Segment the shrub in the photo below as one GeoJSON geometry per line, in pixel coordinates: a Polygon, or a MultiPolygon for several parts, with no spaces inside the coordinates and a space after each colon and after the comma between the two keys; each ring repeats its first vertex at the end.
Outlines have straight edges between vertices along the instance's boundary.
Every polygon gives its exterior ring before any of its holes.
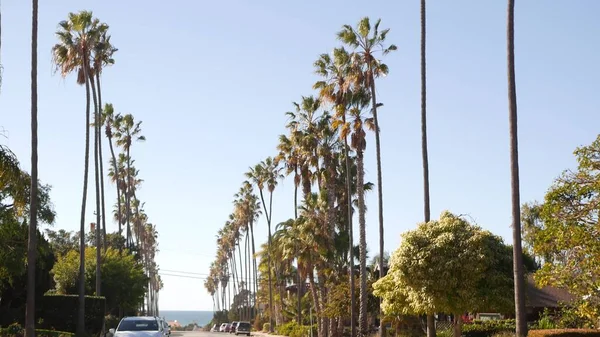
{"type": "MultiPolygon", "coordinates": [[[[24,337],[24,332],[20,326],[16,323],[5,329],[0,329],[0,337],[24,337]],[[16,327],[12,326],[15,325],[21,330],[16,330],[16,327]]],[[[60,331],[50,330],[36,329],[36,337],[74,337],[74,334],[72,333],[60,331]]]]}
{"type": "Polygon", "coordinates": [[[462,335],[466,337],[491,337],[494,335],[502,333],[511,333],[514,335],[516,327],[515,326],[515,320],[513,319],[511,320],[489,320],[483,321],[477,320],[470,324],[463,325],[462,330],[462,335]]]}
{"type": "Polygon", "coordinates": [[[527,337],[600,337],[600,330],[586,329],[547,329],[543,330],[530,330],[527,337]]]}
{"type": "MultiPolygon", "coordinates": [[[[78,315],[79,301],[77,295],[45,295],[41,303],[41,310],[40,315],[43,320],[41,327],[45,329],[72,332],[76,331],[78,315]]],[[[105,301],[105,297],[85,296],[85,327],[87,332],[93,335],[96,335],[101,332],[104,323],[105,301]]]]}
{"type": "Polygon", "coordinates": [[[264,323],[263,326],[262,331],[265,332],[269,332],[270,330],[270,323],[264,323]]]}
{"type": "Polygon", "coordinates": [[[507,331],[503,331],[505,332],[500,332],[493,335],[492,337],[515,337],[515,333],[507,331]]]}
{"type": "Polygon", "coordinates": [[[254,321],[253,330],[256,331],[262,331],[263,327],[263,324],[266,323],[267,320],[266,319],[261,317],[262,316],[256,316],[255,320],[254,321]]]}

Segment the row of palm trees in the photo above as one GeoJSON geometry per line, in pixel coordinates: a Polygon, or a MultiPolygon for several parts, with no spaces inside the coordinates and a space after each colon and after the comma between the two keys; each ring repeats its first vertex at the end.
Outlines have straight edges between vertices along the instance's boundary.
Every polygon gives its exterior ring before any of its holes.
{"type": "MultiPolygon", "coordinates": [[[[261,256],[259,281],[254,267],[253,281],[259,286],[258,292],[268,289],[268,312],[272,331],[274,318],[278,325],[285,322],[286,305],[283,291],[290,280],[290,275],[296,273],[297,309],[297,322],[302,325],[302,296],[305,281],[308,277],[312,301],[311,305],[318,318],[318,337],[339,335],[346,317],[332,315],[332,306],[327,297],[338,282],[351,281],[348,289],[351,335],[355,336],[354,256],[352,221],[354,205],[358,208],[359,230],[359,309],[358,332],[362,337],[368,333],[368,277],[366,265],[365,188],[371,186],[364,183],[364,158],[366,128],[375,132],[380,246],[379,256],[383,256],[383,219],[380,142],[375,79],[388,73],[388,68],[375,56],[376,51],[384,55],[396,49],[395,45],[385,46],[388,29],[379,31],[379,21],[372,27],[368,18],[362,18],[356,28],[345,24],[337,36],[351,51],[343,47],[336,48],[331,55],[323,54],[315,63],[316,73],[324,78],[313,86],[319,93],[318,97],[302,97],[301,103],[295,103],[295,112],[288,113],[290,120],[287,126],[290,134],[280,136],[279,153],[275,159],[268,158],[250,170],[247,176],[258,189],[268,228],[267,245],[257,254],[261,256]],[[279,224],[276,233],[272,235],[271,201],[281,170],[293,176],[295,188],[294,204],[295,218],[279,224]],[[304,198],[302,206],[298,207],[298,189],[301,185],[304,198]],[[266,186],[269,195],[269,209],[266,208],[263,190],[266,186]],[[343,250],[339,240],[345,236],[349,244],[343,250]],[[311,192],[316,183],[318,193],[311,192]],[[273,299],[274,282],[277,291],[273,299]],[[365,116],[367,110],[371,115],[365,116]]],[[[524,315],[524,292],[520,227],[516,96],[514,62],[514,0],[509,0],[507,25],[510,143],[516,316],[517,320],[517,336],[526,336],[526,323],[524,315]]],[[[227,262],[234,258],[235,244],[240,241],[241,227],[228,222],[218,237],[217,261],[211,265],[210,276],[204,284],[213,297],[217,288],[221,288],[223,309],[225,305],[225,291],[229,275],[236,277],[234,260],[230,273],[227,262]]],[[[429,171],[427,137],[426,82],[426,1],[421,0],[421,119],[424,192],[424,221],[430,221],[429,171]]],[[[427,313],[427,332],[429,337],[435,336],[434,313],[427,313]]],[[[258,205],[252,219],[259,217],[260,209],[258,205]]],[[[384,268],[380,266],[379,277],[383,276],[384,268]]],[[[333,307],[339,307],[341,303],[333,303],[333,307]]]]}
{"type": "MultiPolygon", "coordinates": [[[[291,303],[285,294],[291,282],[295,282],[296,295],[295,304],[296,320],[302,325],[302,299],[307,287],[310,291],[312,309],[318,318],[318,333],[320,337],[335,336],[341,333],[346,319],[350,319],[354,328],[355,248],[353,244],[352,221],[354,209],[358,210],[359,228],[358,267],[359,275],[358,318],[359,332],[363,335],[368,333],[369,303],[365,212],[365,192],[373,186],[365,182],[364,155],[366,148],[366,132],[375,132],[375,147],[378,169],[379,255],[383,257],[383,216],[381,176],[381,163],[377,109],[381,105],[376,98],[376,79],[387,75],[388,67],[377,58],[397,49],[394,45],[385,45],[389,29],[380,29],[380,19],[372,25],[369,18],[362,18],[355,27],[345,24],[337,35],[343,46],[334,49],[332,54],[322,54],[314,64],[316,73],[321,77],[313,86],[319,95],[304,96],[287,115],[289,119],[287,126],[288,133],[280,136],[277,155],[266,159],[250,169],[246,176],[250,180],[243,185],[252,184],[257,188],[268,229],[267,247],[259,252],[262,267],[259,281],[254,274],[254,283],[267,287],[270,326],[284,324],[289,318],[284,315],[291,303]],[[293,175],[295,190],[294,203],[295,217],[276,226],[276,233],[272,233],[272,202],[273,192],[283,174],[293,175]],[[351,315],[327,314],[335,304],[328,295],[341,283],[348,283],[351,315]],[[299,187],[303,196],[299,206],[298,197],[299,187]]],[[[224,267],[230,256],[228,249],[243,232],[237,231],[240,227],[227,224],[223,231],[231,238],[223,245],[222,235],[218,237],[217,259],[211,269],[211,275],[206,282],[209,293],[216,290],[212,285],[219,285],[223,293],[227,284],[222,281],[230,274],[230,270],[224,267]]],[[[256,207],[252,218],[258,218],[260,207],[256,207]]]]}
{"type": "MultiPolygon", "coordinates": [[[[118,223],[120,235],[124,223],[127,231],[127,249],[137,250],[146,270],[149,281],[146,303],[140,304],[140,309],[151,314],[158,314],[158,292],[162,286],[155,259],[158,248],[156,227],[147,221],[147,216],[143,210],[143,205],[136,196],[135,191],[141,182],[130,155],[132,141],[146,139],[141,135],[140,122],[135,122],[133,115],[114,114],[113,105],[107,104],[102,110],[101,76],[104,68],[114,64],[113,54],[118,50],[110,43],[109,27],[93,16],[92,12],[82,11],[78,13],[69,13],[68,19],[60,22],[56,35],[59,41],[52,49],[53,63],[64,78],[75,72],[78,84],[85,86],[86,99],[85,120],[85,162],[80,224],[80,261],[79,314],[77,328],[77,334],[81,336],[85,334],[84,318],[85,300],[85,289],[84,285],[85,269],[84,257],[85,251],[85,220],[87,197],[89,162],[90,128],[94,127],[94,144],[96,239],[97,264],[96,275],[96,295],[101,295],[101,276],[100,263],[102,256],[102,246],[106,251],[106,216],[104,186],[104,173],[101,128],[105,126],[105,132],[109,142],[112,166],[109,170],[109,175],[117,186],[117,203],[114,217],[118,223]],[[114,151],[113,140],[121,150],[117,158],[114,151]],[[93,101],[93,124],[91,121],[90,112],[93,101]]],[[[31,108],[32,152],[31,185],[28,254],[28,295],[26,313],[26,336],[35,336],[35,304],[34,300],[38,194],[37,139],[37,40],[38,0],[33,0],[32,5],[32,41],[31,108]]]]}
{"type": "MultiPolygon", "coordinates": [[[[150,314],[157,314],[157,295],[160,285],[160,279],[157,272],[158,268],[154,260],[157,250],[157,234],[156,227],[148,222],[148,218],[143,209],[144,205],[137,197],[136,192],[143,180],[139,178],[139,170],[135,168],[131,153],[133,142],[144,141],[146,137],[141,134],[141,121],[136,121],[133,115],[116,113],[112,104],[102,105],[101,77],[103,69],[114,64],[113,54],[118,50],[110,43],[109,26],[93,16],[91,11],[82,11],[78,13],[69,13],[68,19],[60,22],[56,35],[59,41],[52,49],[54,65],[64,78],[75,71],[77,75],[77,83],[86,87],[86,143],[84,177],[81,220],[81,228],[83,232],[86,207],[90,125],[94,128],[94,151],[96,210],[96,246],[106,248],[106,217],[104,186],[104,175],[102,143],[102,126],[108,142],[111,156],[108,175],[116,186],[117,195],[114,213],[114,218],[118,224],[118,232],[121,236],[124,226],[126,231],[126,249],[138,251],[144,265],[149,281],[146,303],[139,309],[150,314]],[[94,122],[90,123],[90,106],[93,102],[94,122]],[[116,153],[115,144],[120,152],[116,153]]],[[[100,263],[96,268],[96,294],[101,295],[101,286],[100,263]]],[[[84,245],[82,240],[81,247],[81,258],[83,262],[84,245]]],[[[97,260],[101,261],[101,250],[97,249],[97,260]]],[[[84,274],[82,263],[80,273],[84,274]]],[[[80,298],[84,290],[80,288],[80,298]]]]}

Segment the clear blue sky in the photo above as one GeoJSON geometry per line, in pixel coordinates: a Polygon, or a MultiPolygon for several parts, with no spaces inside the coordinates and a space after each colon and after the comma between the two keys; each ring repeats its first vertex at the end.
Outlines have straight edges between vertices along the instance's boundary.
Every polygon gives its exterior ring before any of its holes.
{"type": "MultiPolygon", "coordinates": [[[[316,79],[311,65],[318,55],[339,45],[334,36],[342,24],[355,24],[361,16],[382,17],[382,26],[392,28],[387,38],[400,48],[386,59],[391,74],[379,82],[378,95],[385,106],[381,109],[386,251],[398,247],[400,233],[414,227],[422,218],[422,180],[420,148],[419,1],[254,1],[228,0],[207,2],[174,0],[168,2],[63,0],[40,2],[39,37],[39,168],[42,181],[53,185],[52,197],[58,216],[55,228],[78,229],[83,170],[85,93],[72,76],[64,80],[52,74],[51,53],[57,25],[70,11],[89,10],[110,25],[113,43],[119,48],[115,66],[104,71],[103,100],[113,103],[118,112],[131,113],[140,120],[148,142],[134,145],[131,152],[145,182],[138,194],[160,234],[160,268],[206,274],[215,251],[215,235],[233,208],[231,203],[248,167],[274,153],[278,135],[284,132],[285,112],[292,109],[291,102],[312,93],[311,86],[316,79]]],[[[443,209],[470,214],[480,224],[510,241],[510,207],[505,25],[506,1],[454,1],[429,1],[428,16],[428,102],[432,213],[435,218],[443,209]]],[[[600,75],[598,40],[600,2],[596,1],[518,1],[516,9],[516,53],[522,201],[541,199],[556,175],[575,164],[572,152],[576,146],[591,143],[598,133],[600,100],[597,82],[600,75]]],[[[8,131],[9,139],[4,141],[20,158],[24,168],[29,169],[29,119],[30,1],[3,1],[2,58],[4,77],[0,100],[0,125],[8,131]]],[[[211,310],[213,305],[200,280],[164,276],[165,287],[160,296],[160,309],[211,310]]],[[[276,190],[273,215],[275,224],[293,215],[293,184],[288,179],[276,190]]],[[[377,246],[376,192],[366,198],[371,211],[367,216],[368,243],[373,252],[377,246]]],[[[376,182],[373,135],[368,136],[367,179],[376,182]]],[[[256,235],[262,241],[267,234],[263,218],[256,235]]],[[[114,186],[108,186],[108,205],[114,203],[114,186]]],[[[88,206],[88,223],[93,221],[93,208],[88,206]]]]}

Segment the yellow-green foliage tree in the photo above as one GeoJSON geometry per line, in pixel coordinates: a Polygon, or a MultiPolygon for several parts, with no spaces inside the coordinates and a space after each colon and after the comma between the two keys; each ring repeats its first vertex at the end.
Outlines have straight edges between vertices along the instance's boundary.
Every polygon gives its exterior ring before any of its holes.
{"type": "MultiPolygon", "coordinates": [[[[435,312],[453,313],[455,317],[460,317],[465,312],[481,309],[489,309],[510,310],[512,303],[512,259],[509,251],[500,238],[470,223],[463,218],[446,211],[441,214],[440,219],[417,225],[417,229],[404,233],[400,247],[392,255],[389,273],[374,284],[374,294],[383,299],[382,308],[385,315],[420,314],[431,314],[435,312]]],[[[454,334],[461,336],[461,324],[456,324],[454,334]]]]}
{"type": "Polygon", "coordinates": [[[544,203],[539,206],[538,221],[530,221],[528,225],[536,227],[528,230],[533,233],[533,250],[536,255],[543,257],[545,263],[535,276],[537,282],[541,285],[550,285],[566,289],[578,298],[582,299],[578,306],[580,314],[595,322],[600,316],[600,231],[599,221],[600,189],[600,135],[591,145],[578,148],[574,151],[578,164],[577,170],[567,171],[557,178],[545,196],[544,203]]]}
{"type": "MultiPolygon", "coordinates": [[[[135,310],[143,300],[148,281],[141,264],[125,249],[122,253],[113,248],[108,248],[102,257],[101,272],[104,276],[102,280],[102,294],[106,299],[108,312],[118,314],[119,310],[125,313],[135,310]]],[[[79,261],[79,251],[71,250],[57,261],[52,271],[56,285],[57,294],[73,294],[77,293],[79,261]]],[[[85,286],[87,295],[94,295],[95,281],[96,260],[94,247],[87,247],[85,256],[86,268],[85,286]]]]}

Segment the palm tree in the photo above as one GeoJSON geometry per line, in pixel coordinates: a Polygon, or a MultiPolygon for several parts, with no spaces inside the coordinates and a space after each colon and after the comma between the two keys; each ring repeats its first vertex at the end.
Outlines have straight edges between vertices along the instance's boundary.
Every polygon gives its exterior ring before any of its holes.
{"type": "Polygon", "coordinates": [[[89,66],[90,53],[93,47],[94,37],[95,32],[93,31],[94,25],[92,13],[88,11],[82,11],[77,14],[73,13],[68,13],[68,19],[59,23],[59,30],[55,33],[60,41],[52,48],[53,56],[53,62],[56,66],[56,70],[60,70],[62,76],[65,77],[74,71],[77,71],[77,84],[85,84],[86,92],[86,107],[84,171],[84,177],[80,223],[80,257],[79,280],[79,305],[77,331],[77,336],[82,336],[85,332],[85,237],[85,218],[87,195],[89,164],[89,150],[90,134],[89,130],[90,120],[90,84],[88,80],[90,71],[89,66]]]}
{"type": "Polygon", "coordinates": [[[31,156],[30,211],[27,258],[27,291],[26,310],[25,333],[25,337],[35,337],[35,276],[37,245],[37,219],[38,197],[38,155],[37,90],[37,61],[38,17],[38,0],[32,0],[32,30],[31,53],[31,156]]]}
{"type": "MultiPolygon", "coordinates": [[[[379,241],[380,245],[379,250],[380,256],[383,256],[384,250],[383,197],[381,163],[380,138],[379,134],[380,130],[377,112],[378,105],[376,95],[375,78],[387,75],[388,71],[388,66],[382,63],[375,57],[375,53],[380,52],[384,55],[397,49],[396,45],[385,46],[385,40],[390,28],[379,31],[379,26],[382,19],[377,20],[371,31],[370,18],[364,17],[359,22],[356,29],[348,25],[344,25],[342,29],[338,34],[339,39],[346,44],[358,50],[356,55],[358,55],[357,59],[364,68],[364,85],[370,90],[371,102],[371,106],[375,130],[375,135],[377,167],[378,206],[379,216],[379,241]]],[[[384,277],[382,268],[380,271],[380,277],[384,277]]]]}
{"type": "Polygon", "coordinates": [[[130,149],[133,141],[144,141],[146,140],[145,136],[141,135],[141,121],[136,123],[132,114],[127,114],[121,118],[116,126],[115,138],[117,138],[116,143],[117,145],[122,147],[125,151],[125,156],[128,158],[127,163],[127,176],[123,178],[127,181],[125,194],[126,200],[126,221],[128,237],[128,244],[130,244],[131,237],[129,237],[131,232],[130,221],[130,214],[132,191],[132,187],[130,186],[131,176],[131,164],[130,149]]]}
{"type": "Polygon", "coordinates": [[[511,183],[512,217],[513,243],[513,259],[515,302],[516,332],[516,336],[523,337],[527,335],[527,325],[525,307],[525,286],[524,269],[522,253],[521,225],[520,216],[520,199],[518,151],[517,112],[516,84],[515,73],[514,44],[514,12],[515,0],[508,0],[507,21],[507,37],[508,83],[509,117],[510,151],[511,183]]]}
{"type": "MultiPolygon", "coordinates": [[[[322,54],[314,64],[316,73],[325,78],[324,80],[316,82],[313,88],[318,90],[322,100],[334,104],[335,110],[333,124],[336,125],[336,120],[340,120],[340,125],[346,125],[346,116],[347,94],[352,82],[351,60],[350,54],[343,48],[335,48],[333,52],[333,58],[328,54],[322,54]]],[[[343,137],[344,145],[344,159],[346,178],[347,225],[349,238],[349,260],[351,263],[349,269],[349,275],[351,304],[350,308],[351,312],[350,318],[351,337],[356,336],[355,327],[355,298],[354,294],[353,241],[352,210],[350,176],[349,147],[347,137],[343,137]]]]}
{"type": "MultiPolygon", "coordinates": [[[[272,217],[272,198],[273,192],[278,183],[278,180],[282,178],[281,168],[277,166],[271,157],[269,157],[248,171],[245,175],[252,180],[259,190],[261,201],[264,209],[268,227],[268,245],[269,249],[268,258],[268,262],[269,270],[271,267],[271,252],[270,252],[272,240],[271,221],[272,217]],[[265,184],[269,193],[269,209],[267,210],[263,192],[265,184]]],[[[273,300],[271,274],[270,272],[268,277],[269,287],[270,332],[273,332],[274,327],[273,320],[273,300]]]]}
{"type": "Polygon", "coordinates": [[[101,213],[104,247],[106,251],[106,223],[105,204],[104,183],[102,142],[102,138],[100,135],[100,129],[104,122],[104,115],[102,111],[102,105],[101,84],[100,79],[102,71],[105,66],[113,65],[114,63],[113,54],[118,50],[110,44],[110,35],[107,35],[108,26],[105,25],[105,29],[100,33],[99,40],[96,44],[94,49],[93,66],[93,75],[92,82],[95,78],[96,83],[98,103],[98,107],[96,123],[97,132],[98,144],[98,154],[100,181],[101,205],[101,213]]]}
{"type": "MultiPolygon", "coordinates": [[[[427,125],[426,102],[426,0],[421,0],[421,134],[422,156],[424,192],[424,222],[430,222],[430,200],[429,177],[428,147],[427,142],[427,125]]],[[[435,320],[434,313],[427,313],[427,337],[436,337],[435,320]]]]}
{"type": "MultiPolygon", "coordinates": [[[[107,103],[104,108],[102,112],[102,120],[105,127],[105,133],[108,140],[112,159],[111,160],[113,167],[114,181],[117,185],[116,191],[117,195],[117,201],[121,200],[121,190],[119,186],[120,179],[119,176],[119,170],[117,166],[117,157],[116,159],[113,143],[113,129],[114,125],[118,125],[122,117],[120,114],[114,115],[114,109],[113,104],[107,103]]],[[[122,226],[121,217],[119,216],[117,220],[118,222],[118,232],[120,236],[122,233],[122,226]]],[[[122,213],[121,208],[121,204],[119,201],[117,204],[118,210],[118,214],[121,215],[122,213]]]]}
{"type": "Polygon", "coordinates": [[[350,125],[342,128],[342,137],[350,136],[352,148],[356,151],[358,207],[359,214],[360,266],[360,288],[359,333],[360,336],[366,336],[368,332],[367,327],[367,287],[366,252],[367,248],[366,241],[366,224],[365,217],[366,209],[365,205],[364,176],[364,152],[366,148],[366,136],[365,127],[373,130],[375,127],[373,118],[363,118],[363,110],[369,106],[369,97],[368,92],[362,92],[354,92],[351,99],[352,103],[349,112],[351,118],[350,125]]]}

